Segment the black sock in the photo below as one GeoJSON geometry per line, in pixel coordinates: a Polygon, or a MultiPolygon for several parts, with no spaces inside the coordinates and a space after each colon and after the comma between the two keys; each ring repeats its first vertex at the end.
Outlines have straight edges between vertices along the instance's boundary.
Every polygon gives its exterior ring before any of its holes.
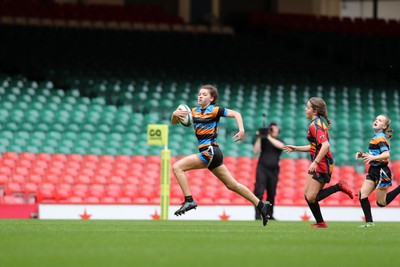
{"type": "Polygon", "coordinates": [[[260,200],[257,206],[257,209],[261,211],[264,206],[264,203],[260,200]]]}
{"type": "Polygon", "coordinates": [[[317,193],[316,201],[318,202],[324,199],[332,194],[337,192],[340,191],[340,188],[337,183],[336,185],[331,186],[323,189],[319,191],[318,195],[317,193]]]}
{"type": "Polygon", "coordinates": [[[185,196],[185,202],[193,202],[193,199],[191,195],[189,196],[185,196]]]}
{"type": "Polygon", "coordinates": [[[320,223],[324,221],[322,215],[318,202],[312,203],[310,203],[306,198],[306,200],[311,211],[317,223],[320,223]]]}
{"type": "Polygon", "coordinates": [[[373,222],[372,216],[370,203],[368,198],[364,198],[359,200],[363,211],[364,213],[365,218],[366,222],[373,222]]]}
{"type": "Polygon", "coordinates": [[[386,202],[387,206],[390,202],[392,202],[395,197],[400,193],[400,186],[399,186],[387,194],[386,198],[386,202]]]}

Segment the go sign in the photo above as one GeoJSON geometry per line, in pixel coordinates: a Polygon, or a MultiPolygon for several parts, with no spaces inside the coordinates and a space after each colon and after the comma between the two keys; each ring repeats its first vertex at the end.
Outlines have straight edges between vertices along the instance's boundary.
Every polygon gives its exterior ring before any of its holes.
{"type": "Polygon", "coordinates": [[[168,145],[168,125],[164,124],[149,124],[147,127],[147,135],[148,145],[168,145]]]}

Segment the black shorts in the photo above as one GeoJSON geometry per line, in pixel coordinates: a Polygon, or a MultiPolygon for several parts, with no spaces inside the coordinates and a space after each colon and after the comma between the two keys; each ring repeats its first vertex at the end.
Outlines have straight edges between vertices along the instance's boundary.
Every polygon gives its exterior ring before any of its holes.
{"type": "Polygon", "coordinates": [[[321,183],[329,183],[331,179],[331,174],[326,173],[322,173],[314,172],[313,177],[314,180],[316,180],[321,183]]]}
{"type": "Polygon", "coordinates": [[[217,146],[209,146],[199,151],[198,156],[202,162],[206,165],[209,170],[211,170],[222,165],[223,163],[223,154],[219,147],[217,146]]]}
{"type": "Polygon", "coordinates": [[[390,168],[386,165],[387,166],[370,166],[366,179],[374,182],[378,189],[387,189],[388,187],[392,185],[392,177],[390,168]]]}

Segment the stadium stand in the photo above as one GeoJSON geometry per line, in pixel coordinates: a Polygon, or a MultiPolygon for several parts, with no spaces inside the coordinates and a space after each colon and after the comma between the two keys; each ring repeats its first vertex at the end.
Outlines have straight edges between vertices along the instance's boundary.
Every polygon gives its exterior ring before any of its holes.
{"type": "MultiPolygon", "coordinates": [[[[228,34],[215,34],[210,31],[180,32],[177,26],[186,27],[178,18],[169,18],[159,9],[148,11],[139,7],[117,8],[111,12],[99,6],[66,5],[30,3],[25,6],[21,2],[0,1],[0,31],[2,38],[0,60],[8,64],[0,72],[0,191],[0,203],[133,203],[138,204],[159,203],[159,178],[160,148],[147,146],[146,125],[150,123],[169,123],[169,113],[182,102],[194,107],[198,86],[205,82],[215,83],[221,92],[220,101],[222,105],[242,112],[249,138],[244,143],[235,143],[230,139],[237,127],[233,120],[222,119],[219,139],[225,153],[225,162],[240,182],[252,189],[257,158],[252,154],[252,136],[262,124],[262,111],[271,120],[283,126],[282,137],[287,143],[306,144],[307,119],[302,116],[307,99],[314,95],[326,98],[332,123],[332,149],[337,163],[332,182],[345,177],[353,189],[357,191],[364,179],[365,166],[353,160],[354,152],[360,149],[365,150],[371,135],[371,123],[376,114],[389,113],[394,121],[400,120],[399,93],[397,84],[380,72],[366,80],[357,69],[349,69],[346,63],[368,57],[368,62],[356,62],[361,69],[398,59],[398,22],[364,21],[293,15],[249,14],[249,28],[266,35],[235,36],[228,34]],[[369,46],[357,51],[358,44],[371,42],[382,49],[378,51],[369,46]],[[385,37],[377,39],[370,35],[383,26],[385,37]],[[156,28],[134,28],[137,23],[157,24],[156,28]],[[329,69],[325,69],[326,63],[338,63],[329,69]],[[163,40],[163,51],[158,50],[159,40],[163,40]],[[168,32],[162,31],[163,23],[167,23],[168,32]],[[300,66],[293,63],[294,58],[302,62],[300,66]],[[344,51],[343,47],[355,47],[349,51],[344,51]],[[364,23],[377,23],[364,28],[364,23]],[[136,16],[138,8],[143,15],[136,16]],[[335,38],[343,34],[348,38],[335,38]],[[347,56],[354,51],[354,57],[347,56]],[[111,30],[116,25],[119,30],[111,30]]],[[[283,156],[276,200],[278,205],[305,205],[302,191],[309,162],[306,156],[294,153],[283,156]]],[[[204,169],[188,172],[194,195],[198,196],[199,204],[250,204],[230,192],[216,179],[203,179],[209,175],[204,169]]],[[[173,162],[182,156],[196,152],[196,141],[189,129],[171,125],[169,139],[173,162]]],[[[392,140],[392,168],[396,183],[400,173],[399,138],[392,140]]],[[[349,200],[341,194],[336,194],[323,204],[329,206],[357,206],[357,200],[349,200]]],[[[183,198],[179,186],[171,173],[171,204],[179,204],[183,198]]],[[[393,123],[394,132],[400,131],[398,123],[393,123]]]]}

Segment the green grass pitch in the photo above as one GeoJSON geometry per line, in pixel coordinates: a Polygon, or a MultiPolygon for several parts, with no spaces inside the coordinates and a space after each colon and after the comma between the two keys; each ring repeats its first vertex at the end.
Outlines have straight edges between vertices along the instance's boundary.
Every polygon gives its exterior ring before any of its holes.
{"type": "Polygon", "coordinates": [[[179,267],[200,266],[204,267],[219,266],[325,266],[397,266],[400,252],[400,223],[389,223],[377,222],[375,228],[358,228],[359,222],[328,222],[329,229],[310,229],[310,222],[294,222],[272,221],[265,227],[258,221],[125,221],[25,220],[0,220],[0,265],[5,267],[20,266],[84,266],[89,267],[108,266],[127,266],[131,267],[156,266],[175,266],[179,267]]]}

